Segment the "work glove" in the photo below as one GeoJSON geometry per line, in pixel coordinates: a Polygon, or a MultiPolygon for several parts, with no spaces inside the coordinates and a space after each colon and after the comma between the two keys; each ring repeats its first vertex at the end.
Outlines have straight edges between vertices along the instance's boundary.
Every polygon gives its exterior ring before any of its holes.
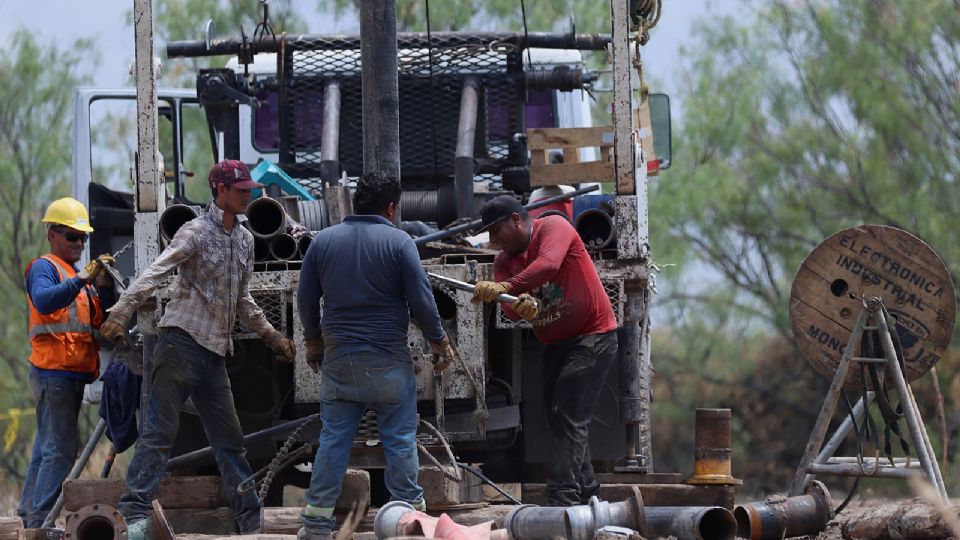
{"type": "Polygon", "coordinates": [[[289,362],[293,360],[295,355],[295,345],[293,341],[275,329],[271,329],[263,338],[265,344],[283,360],[289,362]]]}
{"type": "Polygon", "coordinates": [[[535,297],[525,293],[518,296],[518,299],[511,304],[511,307],[515,313],[525,320],[530,321],[536,318],[539,312],[539,303],[535,297]]]}
{"type": "Polygon", "coordinates": [[[439,342],[430,342],[430,346],[432,350],[433,356],[434,371],[438,372],[443,370],[453,362],[455,353],[447,335],[439,342]]]}
{"type": "Polygon", "coordinates": [[[105,254],[89,261],[77,274],[80,279],[89,283],[105,272],[105,264],[113,265],[115,262],[115,257],[105,254]]]}
{"type": "Polygon", "coordinates": [[[314,373],[319,373],[323,362],[325,350],[325,345],[322,337],[310,339],[305,341],[306,351],[306,361],[308,366],[312,369],[314,373]]]}
{"type": "Polygon", "coordinates": [[[124,340],[127,334],[127,329],[128,321],[115,312],[111,312],[101,326],[99,331],[102,338],[113,343],[118,343],[124,340]]]}
{"type": "Polygon", "coordinates": [[[474,295],[471,301],[472,303],[489,302],[495,301],[498,296],[509,292],[510,288],[509,284],[505,282],[479,281],[475,284],[474,295]]]}

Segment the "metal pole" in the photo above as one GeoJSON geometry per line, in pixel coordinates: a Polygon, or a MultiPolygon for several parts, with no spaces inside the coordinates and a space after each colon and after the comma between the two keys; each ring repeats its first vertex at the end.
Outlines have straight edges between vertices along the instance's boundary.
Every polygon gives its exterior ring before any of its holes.
{"type": "Polygon", "coordinates": [[[475,214],[474,192],[473,185],[475,168],[474,155],[477,121],[478,101],[478,84],[474,78],[469,77],[464,80],[461,99],[455,162],[456,209],[458,218],[468,217],[473,218],[475,214]]]}
{"type": "Polygon", "coordinates": [[[362,109],[364,173],[380,173],[400,179],[398,68],[397,32],[396,25],[396,0],[362,0],[360,8],[362,109]]]}
{"type": "Polygon", "coordinates": [[[135,37],[135,65],[137,104],[137,125],[138,147],[136,158],[136,212],[155,212],[161,210],[163,203],[161,194],[163,185],[159,180],[160,173],[158,159],[156,77],[154,56],[152,0],[134,0],[134,9],[133,14],[135,37]]]}
{"type": "MultiPolygon", "coordinates": [[[[84,468],[97,444],[106,429],[106,420],[100,419],[80,456],[67,476],[66,480],[72,480],[78,478],[84,468]]],[[[43,522],[40,528],[47,528],[51,527],[62,509],[64,504],[64,495],[61,486],[61,491],[55,504],[43,522]]]]}
{"type": "MultiPolygon", "coordinates": [[[[453,227],[415,238],[414,243],[419,246],[432,241],[439,241],[477,228],[482,225],[482,221],[478,219],[465,224],[453,227]]],[[[562,195],[538,200],[523,207],[528,211],[552,204],[558,202],[570,199],[577,196],[598,190],[599,186],[593,186],[587,187],[562,195]]]]}
{"type": "Polygon", "coordinates": [[[320,174],[323,184],[338,185],[340,177],[339,164],[339,131],[341,100],[340,87],[338,81],[329,81],[324,90],[324,101],[323,124],[321,143],[321,153],[320,174]]]}
{"type": "MultiPolygon", "coordinates": [[[[292,432],[303,424],[314,419],[318,414],[314,414],[271,427],[263,430],[248,434],[243,437],[243,444],[245,445],[253,441],[266,437],[275,436],[280,437],[285,436],[292,432]]],[[[173,458],[168,461],[168,469],[174,467],[188,465],[198,460],[214,456],[212,448],[209,446],[173,458]]]]}
{"type": "MultiPolygon", "coordinates": [[[[853,427],[853,419],[847,414],[841,424],[814,460],[814,463],[826,463],[827,459],[833,456],[848,434],[853,427]]],[[[867,391],[867,404],[862,397],[853,408],[853,415],[858,422],[863,417],[865,406],[872,402],[875,395],[873,391],[867,391]]],[[[804,490],[815,477],[811,474],[807,474],[804,481],[804,490]]]]}
{"type": "Polygon", "coordinates": [[[887,371],[892,376],[901,400],[904,404],[903,413],[916,448],[916,452],[929,481],[933,484],[944,503],[949,502],[942,480],[935,454],[930,450],[923,425],[912,394],[900,367],[885,316],[885,311],[881,308],[876,315],[877,324],[884,353],[888,360],[887,371]]]}
{"type": "Polygon", "coordinates": [[[859,315],[837,368],[814,427],[805,449],[791,485],[788,496],[798,496],[804,494],[805,481],[810,467],[819,453],[842,390],[857,341],[863,330],[869,313],[868,308],[863,308],[859,315]]]}

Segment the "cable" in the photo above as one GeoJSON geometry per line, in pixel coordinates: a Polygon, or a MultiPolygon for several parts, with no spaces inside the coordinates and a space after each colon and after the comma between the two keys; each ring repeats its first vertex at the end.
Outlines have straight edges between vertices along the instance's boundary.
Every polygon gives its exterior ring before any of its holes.
{"type": "Polygon", "coordinates": [[[522,502],[513,497],[500,486],[484,475],[479,469],[457,461],[456,465],[461,468],[477,476],[480,480],[489,485],[513,503],[518,505],[522,504],[522,502]]]}
{"type": "MultiPolygon", "coordinates": [[[[429,428],[439,440],[446,451],[451,464],[456,464],[457,462],[450,446],[441,432],[434,426],[425,420],[419,418],[419,422],[429,428]]],[[[454,469],[457,474],[451,477],[456,481],[459,482],[463,479],[458,470],[455,466],[454,469]]],[[[439,468],[443,471],[445,470],[431,454],[430,457],[439,468]]],[[[429,454],[422,445],[418,444],[418,447],[422,447],[425,453],[429,454]]],[[[445,471],[444,474],[448,474],[445,471]]]]}
{"type": "Polygon", "coordinates": [[[529,69],[533,69],[532,59],[530,51],[529,42],[527,19],[525,5],[525,0],[520,0],[522,18],[524,33],[524,41],[525,39],[524,48],[527,53],[529,69]]]}

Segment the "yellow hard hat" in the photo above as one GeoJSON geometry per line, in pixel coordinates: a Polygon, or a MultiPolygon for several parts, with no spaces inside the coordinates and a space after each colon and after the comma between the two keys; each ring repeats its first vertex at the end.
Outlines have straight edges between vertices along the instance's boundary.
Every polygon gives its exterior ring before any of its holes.
{"type": "Polygon", "coordinates": [[[47,223],[63,225],[79,231],[90,233],[94,230],[90,225],[88,212],[82,203],[75,199],[69,197],[65,197],[54,201],[49,205],[41,222],[47,223]]]}

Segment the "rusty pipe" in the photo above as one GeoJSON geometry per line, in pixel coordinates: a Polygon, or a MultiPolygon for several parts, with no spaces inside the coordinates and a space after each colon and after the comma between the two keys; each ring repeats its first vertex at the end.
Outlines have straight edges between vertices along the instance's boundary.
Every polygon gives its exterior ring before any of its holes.
{"type": "Polygon", "coordinates": [[[734,511],[738,536],[752,540],[778,540],[784,538],[803,536],[815,536],[826,528],[828,523],[833,517],[833,505],[828,489],[820,482],[815,480],[810,482],[804,495],[744,504],[736,507],[734,511]]]}
{"type": "Polygon", "coordinates": [[[292,236],[285,233],[281,233],[272,237],[269,242],[269,253],[273,259],[281,261],[290,261],[298,258],[299,253],[297,240],[292,236]]]}
{"type": "Polygon", "coordinates": [[[697,408],[695,415],[695,452],[694,473],[687,483],[694,484],[738,484],[743,483],[732,476],[732,462],[731,409],[715,409],[697,408]]]}
{"type": "Polygon", "coordinates": [[[339,185],[340,172],[339,157],[340,126],[341,94],[339,82],[335,80],[327,81],[324,89],[323,120],[321,142],[321,152],[320,173],[321,181],[326,185],[339,185]]]}
{"type": "Polygon", "coordinates": [[[127,525],[125,520],[115,507],[104,504],[94,504],[83,507],[76,512],[67,515],[63,538],[67,540],[118,540],[127,538],[127,525]]]}
{"type": "Polygon", "coordinates": [[[248,206],[246,212],[250,229],[255,237],[268,238],[285,231],[287,226],[287,215],[281,203],[275,199],[268,197],[261,197],[252,201],[248,206]]]}
{"type": "Polygon", "coordinates": [[[180,228],[186,223],[199,216],[199,208],[194,206],[179,204],[174,204],[167,207],[161,215],[159,221],[160,231],[161,237],[165,242],[169,243],[180,228]]]}

